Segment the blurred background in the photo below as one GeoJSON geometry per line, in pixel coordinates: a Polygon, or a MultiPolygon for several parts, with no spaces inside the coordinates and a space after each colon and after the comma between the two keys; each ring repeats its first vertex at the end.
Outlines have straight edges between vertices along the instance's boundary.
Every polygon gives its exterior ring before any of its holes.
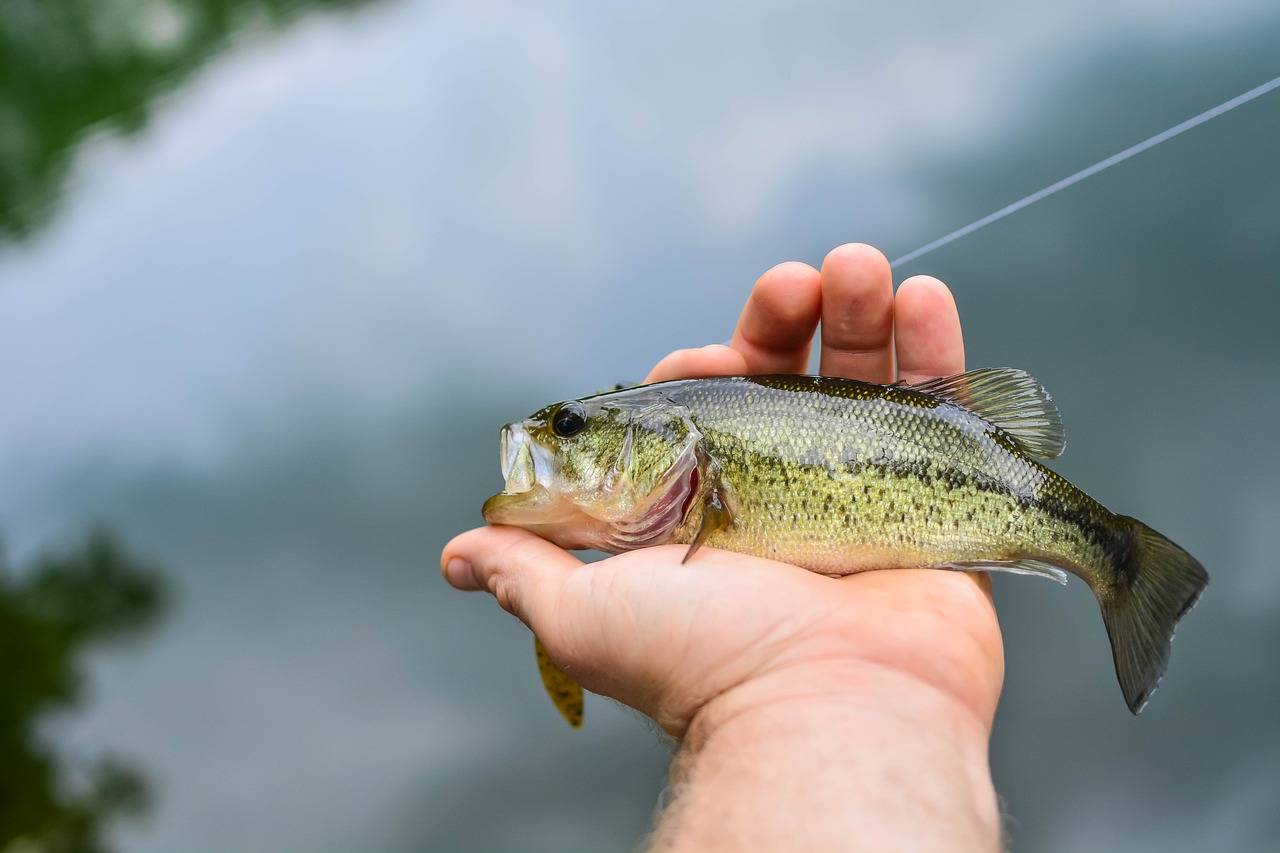
{"type": "MultiPolygon", "coordinates": [[[[0,832],[0,850],[228,851],[629,850],[642,840],[663,781],[669,746],[638,716],[593,696],[583,732],[568,731],[541,691],[526,630],[483,597],[450,593],[436,573],[439,549],[451,534],[478,523],[480,501],[498,487],[497,426],[545,403],[641,376],[668,349],[726,339],[751,282],[768,266],[860,239],[895,256],[1280,73],[1280,11],[1271,0],[922,3],[503,4],[381,0],[0,0],[0,832]]],[[[992,754],[1014,851],[1272,851],[1280,834],[1280,561],[1276,557],[1280,338],[1280,93],[1275,93],[898,271],[939,275],[956,291],[972,366],[1020,365],[1041,378],[1060,401],[1071,442],[1057,468],[1115,509],[1141,517],[1203,559],[1214,583],[1181,630],[1167,679],[1141,719],[1124,710],[1098,612],[1087,589],[996,578],[1010,666],[992,754]]]]}

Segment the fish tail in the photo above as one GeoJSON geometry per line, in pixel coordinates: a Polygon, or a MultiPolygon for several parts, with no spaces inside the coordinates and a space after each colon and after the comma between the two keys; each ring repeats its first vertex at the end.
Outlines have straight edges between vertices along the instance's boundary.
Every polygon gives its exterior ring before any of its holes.
{"type": "Polygon", "coordinates": [[[1116,672],[1126,701],[1132,713],[1139,714],[1158,685],[1167,665],[1174,628],[1183,615],[1191,609],[1208,583],[1208,576],[1202,565],[1186,551],[1136,519],[1119,515],[1120,528],[1128,527],[1130,544],[1126,565],[1120,567],[1117,580],[1104,595],[1099,596],[1103,619],[1111,642],[1116,672]]]}

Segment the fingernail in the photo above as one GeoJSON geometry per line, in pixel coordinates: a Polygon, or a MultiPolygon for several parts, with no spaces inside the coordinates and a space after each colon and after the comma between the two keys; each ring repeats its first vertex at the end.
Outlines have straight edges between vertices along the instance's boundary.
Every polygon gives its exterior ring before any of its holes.
{"type": "Polygon", "coordinates": [[[468,590],[478,589],[470,563],[461,558],[451,558],[446,564],[445,573],[446,580],[453,586],[459,589],[468,590]]]}

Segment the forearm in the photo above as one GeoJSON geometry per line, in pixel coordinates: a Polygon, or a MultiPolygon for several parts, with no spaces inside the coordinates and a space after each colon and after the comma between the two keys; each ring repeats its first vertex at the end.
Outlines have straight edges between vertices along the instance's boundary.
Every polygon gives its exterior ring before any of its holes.
{"type": "Polygon", "coordinates": [[[993,851],[999,848],[999,817],[987,759],[989,724],[939,690],[903,673],[861,662],[811,675],[825,684],[813,689],[791,674],[786,685],[747,685],[745,692],[715,700],[699,715],[677,754],[672,771],[672,797],[651,839],[654,850],[834,850],[993,851]]]}

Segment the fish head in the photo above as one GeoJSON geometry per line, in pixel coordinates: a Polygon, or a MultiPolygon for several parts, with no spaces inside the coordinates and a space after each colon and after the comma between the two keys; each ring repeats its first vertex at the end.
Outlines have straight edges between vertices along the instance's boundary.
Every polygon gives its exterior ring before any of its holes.
{"type": "Polygon", "coordinates": [[[643,387],[556,403],[501,429],[500,460],[505,488],[484,503],[483,514],[488,523],[523,527],[565,548],[622,551],[667,541],[682,521],[699,484],[699,434],[685,409],[643,387]]]}

